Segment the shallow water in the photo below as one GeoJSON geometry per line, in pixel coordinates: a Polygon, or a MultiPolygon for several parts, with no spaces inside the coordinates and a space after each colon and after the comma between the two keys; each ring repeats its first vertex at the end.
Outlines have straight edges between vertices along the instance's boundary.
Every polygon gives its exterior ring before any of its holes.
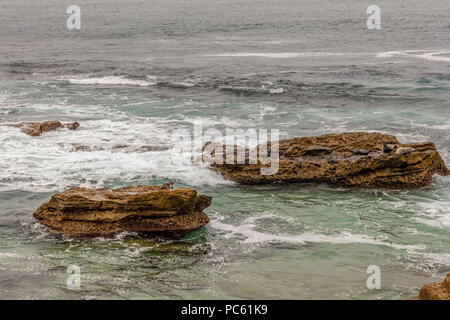
{"type": "Polygon", "coordinates": [[[448,3],[444,1],[401,2],[379,1],[383,14],[383,30],[373,32],[365,29],[365,5],[356,5],[349,1],[334,3],[328,0],[297,2],[287,0],[272,4],[262,1],[154,1],[150,2],[78,1],[82,9],[82,30],[74,33],[65,29],[65,3],[47,0],[32,4],[22,1],[4,1],[0,26],[0,123],[46,120],[79,121],[81,126],[77,131],[60,130],[32,138],[11,127],[0,126],[0,290],[2,298],[150,299],[207,298],[402,299],[416,295],[422,284],[441,280],[450,270],[450,177],[435,177],[432,187],[411,191],[361,190],[308,185],[242,187],[225,181],[205,166],[185,161],[190,157],[179,152],[185,142],[174,139],[174,130],[190,130],[201,120],[203,128],[280,129],[281,138],[351,131],[378,131],[396,135],[401,142],[433,140],[448,166],[450,143],[450,63],[448,3]],[[53,235],[32,218],[32,213],[54,193],[72,186],[107,187],[162,183],[170,179],[179,187],[187,185],[213,197],[213,203],[206,211],[212,222],[179,241],[155,241],[124,233],[108,238],[82,239],[53,235]],[[382,290],[366,289],[367,266],[381,266],[382,290]],[[67,290],[67,266],[74,264],[81,268],[81,291],[67,290]],[[155,152],[137,152],[141,146],[163,146],[170,150],[155,152]],[[91,147],[89,152],[73,152],[79,144],[91,147]]]}

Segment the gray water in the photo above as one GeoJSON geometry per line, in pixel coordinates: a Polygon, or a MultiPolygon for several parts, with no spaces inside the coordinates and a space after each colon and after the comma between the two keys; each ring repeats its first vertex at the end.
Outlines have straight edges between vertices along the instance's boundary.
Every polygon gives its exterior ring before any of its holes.
{"type": "Polygon", "coordinates": [[[354,131],[377,131],[396,135],[401,142],[433,141],[449,166],[450,92],[450,5],[448,1],[380,1],[382,30],[367,30],[367,2],[319,0],[312,1],[198,1],[76,1],[81,8],[81,30],[66,29],[66,10],[72,1],[46,0],[39,1],[3,0],[0,4],[0,123],[53,120],[81,122],[77,131],[60,130],[32,138],[11,127],[0,126],[0,297],[38,299],[171,299],[175,298],[326,299],[402,299],[417,295],[422,284],[441,280],[450,270],[450,178],[436,176],[431,187],[412,191],[362,190],[306,185],[244,187],[227,182],[204,166],[185,163],[171,138],[173,130],[190,129],[200,120],[205,128],[279,129],[282,138],[354,131]],[[81,239],[54,235],[34,220],[31,214],[54,193],[76,185],[93,188],[162,183],[171,179],[177,187],[191,187],[214,198],[206,212],[211,218],[210,224],[178,241],[157,241],[123,233],[110,238],[81,239]],[[73,291],[66,288],[67,266],[74,264],[81,268],[81,290],[73,291]],[[381,290],[368,290],[366,284],[368,265],[380,266],[382,283],[381,290]],[[133,151],[146,144],[168,147],[168,151],[140,153],[133,151]],[[90,145],[91,152],[73,152],[76,144],[90,145]],[[127,150],[118,150],[115,145],[130,145],[127,150]]]}

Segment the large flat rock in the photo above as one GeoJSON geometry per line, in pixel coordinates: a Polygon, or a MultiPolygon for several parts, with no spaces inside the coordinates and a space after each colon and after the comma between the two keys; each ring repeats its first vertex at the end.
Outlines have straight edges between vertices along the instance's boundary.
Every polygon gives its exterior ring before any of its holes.
{"type": "Polygon", "coordinates": [[[198,195],[195,190],[186,188],[171,189],[159,186],[140,186],[115,189],[95,189],[75,188],[53,195],[49,202],[45,203],[35,212],[33,216],[54,232],[73,235],[103,235],[118,232],[123,230],[161,236],[180,237],[207,224],[209,219],[203,210],[211,204],[211,197],[204,195],[198,195]]]}
{"type": "MultiPolygon", "coordinates": [[[[272,175],[261,175],[261,169],[269,166],[262,163],[259,155],[256,164],[250,164],[248,157],[254,151],[246,149],[245,163],[237,163],[236,151],[234,159],[222,164],[211,163],[211,168],[219,173],[226,179],[245,184],[260,184],[278,182],[301,183],[322,183],[341,186],[372,188],[376,187],[389,188],[416,188],[430,185],[434,174],[446,175],[450,174],[434,144],[430,142],[420,143],[401,144],[395,136],[379,133],[354,132],[339,134],[331,134],[315,137],[302,137],[279,141],[279,150],[278,171],[272,175]]],[[[219,145],[212,149],[213,156],[218,148],[223,148],[225,160],[227,147],[219,145]]],[[[235,151],[240,147],[235,146],[235,151]]],[[[269,152],[272,150],[269,144],[269,152]]],[[[227,150],[233,150],[232,146],[227,150]]]]}

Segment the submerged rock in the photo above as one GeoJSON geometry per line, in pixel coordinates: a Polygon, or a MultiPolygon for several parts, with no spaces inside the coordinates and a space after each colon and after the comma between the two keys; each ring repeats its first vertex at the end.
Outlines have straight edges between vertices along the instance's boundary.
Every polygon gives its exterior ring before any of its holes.
{"type": "Polygon", "coordinates": [[[173,237],[180,237],[207,224],[210,218],[202,211],[211,204],[211,196],[199,195],[195,190],[186,188],[170,189],[164,189],[160,186],[139,186],[116,189],[95,189],[75,188],[53,195],[49,202],[43,204],[33,215],[37,219],[44,225],[50,228],[53,232],[74,235],[104,235],[122,231],[137,232],[150,235],[173,237]]]}
{"type": "Polygon", "coordinates": [[[67,127],[70,130],[75,130],[80,126],[78,122],[71,123],[64,125],[59,121],[48,121],[44,122],[22,122],[17,124],[13,124],[9,126],[21,129],[21,132],[31,136],[38,136],[42,133],[57,130],[55,129],[67,127]]]}
{"type": "Polygon", "coordinates": [[[153,146],[149,145],[143,146],[134,146],[122,144],[117,144],[112,146],[102,145],[87,145],[79,143],[57,143],[60,147],[70,152],[86,152],[107,151],[114,152],[135,153],[158,152],[162,151],[166,151],[170,149],[168,146],[159,146],[157,145],[153,146]]]}
{"type": "Polygon", "coordinates": [[[445,279],[441,284],[440,282],[434,283],[426,284],[421,288],[418,299],[422,300],[450,300],[450,274],[448,274],[445,279]]]}
{"type": "MultiPolygon", "coordinates": [[[[247,155],[256,153],[255,149],[245,149],[245,160],[238,163],[236,153],[230,157],[226,155],[226,150],[234,150],[223,145],[216,146],[211,152],[211,144],[205,144],[204,150],[208,149],[204,158],[212,158],[219,148],[223,148],[225,164],[212,163],[211,168],[219,173],[226,179],[245,184],[258,184],[278,182],[307,183],[323,183],[343,186],[371,188],[375,187],[392,188],[413,188],[427,186],[431,183],[433,174],[448,175],[448,171],[434,144],[430,142],[405,144],[399,143],[395,136],[378,133],[355,132],[353,133],[331,134],[315,137],[302,137],[279,141],[279,158],[267,165],[267,159],[261,160],[260,154],[252,163],[247,155]],[[271,166],[279,169],[272,175],[263,175],[260,170],[271,166]],[[386,153],[386,149],[393,150],[403,150],[399,154],[392,152],[386,153]]],[[[270,143],[267,152],[269,158],[272,152],[270,143]]],[[[256,150],[264,150],[263,146],[259,145],[256,150]]],[[[239,149],[235,146],[234,151],[239,149]]]]}
{"type": "Polygon", "coordinates": [[[77,122],[72,123],[66,124],[66,127],[70,130],[75,130],[81,125],[77,122]]]}

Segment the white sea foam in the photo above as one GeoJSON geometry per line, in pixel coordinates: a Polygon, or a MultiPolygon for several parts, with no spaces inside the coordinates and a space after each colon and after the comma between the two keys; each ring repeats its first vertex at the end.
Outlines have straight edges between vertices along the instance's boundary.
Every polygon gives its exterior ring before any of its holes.
{"type": "Polygon", "coordinates": [[[276,234],[266,233],[255,230],[256,226],[255,221],[260,219],[267,218],[267,215],[263,215],[258,217],[252,217],[247,219],[237,226],[229,224],[223,222],[223,217],[211,220],[209,226],[215,229],[226,232],[225,237],[229,238],[236,235],[244,236],[244,240],[241,240],[242,243],[252,244],[267,243],[291,243],[304,244],[309,242],[316,243],[347,244],[357,243],[391,247],[409,251],[426,249],[424,245],[406,245],[391,243],[377,239],[372,238],[368,236],[359,234],[353,234],[349,232],[341,232],[336,234],[330,235],[311,232],[306,232],[298,235],[282,234],[276,234]]]}
{"type": "Polygon", "coordinates": [[[378,53],[376,57],[383,58],[395,58],[399,57],[406,58],[412,58],[423,59],[431,61],[448,62],[450,61],[450,50],[446,49],[442,50],[411,50],[393,51],[389,51],[378,53]]]}
{"type": "Polygon", "coordinates": [[[424,253],[423,256],[426,261],[431,264],[438,264],[446,266],[450,266],[450,254],[446,254],[428,253],[424,253]]]}
{"type": "Polygon", "coordinates": [[[421,208],[419,217],[415,218],[417,222],[425,224],[432,227],[439,228],[450,228],[450,212],[449,210],[450,206],[450,202],[446,201],[435,201],[431,202],[419,202],[418,204],[421,208]]]}
{"type": "Polygon", "coordinates": [[[281,88],[274,88],[269,90],[270,93],[273,94],[280,94],[285,92],[285,90],[284,89],[280,87],[281,88]]]}
{"type": "Polygon", "coordinates": [[[201,123],[203,128],[222,126],[230,128],[241,128],[249,125],[248,121],[244,120],[236,119],[232,119],[228,117],[212,117],[208,118],[204,117],[187,117],[183,115],[179,115],[178,119],[174,120],[167,120],[173,122],[178,122],[180,121],[193,124],[201,123]]]}
{"type": "Polygon", "coordinates": [[[5,93],[0,93],[0,106],[1,106],[5,105],[8,100],[9,96],[5,93]]]}
{"type": "Polygon", "coordinates": [[[107,76],[103,77],[87,77],[69,78],[68,81],[69,83],[83,85],[117,85],[138,86],[151,86],[157,84],[156,79],[154,78],[147,77],[148,80],[129,79],[123,76],[107,76]]]}
{"type": "Polygon", "coordinates": [[[171,130],[166,121],[153,119],[142,120],[135,119],[126,121],[108,120],[90,120],[82,121],[81,127],[74,131],[63,129],[32,138],[11,127],[0,126],[0,151],[2,158],[0,165],[0,191],[18,189],[36,191],[60,190],[72,184],[86,187],[99,187],[116,179],[125,181],[144,180],[155,178],[168,178],[194,186],[227,183],[205,165],[197,165],[190,161],[191,153],[179,150],[189,150],[186,141],[171,141],[171,130]],[[166,146],[170,150],[146,152],[127,152],[131,150],[137,150],[142,146],[166,146]],[[73,147],[79,145],[91,147],[93,152],[73,152],[73,147]],[[131,146],[122,150],[115,147],[124,145],[131,146]]]}
{"type": "Polygon", "coordinates": [[[240,52],[238,53],[231,53],[209,54],[202,56],[219,57],[254,57],[277,58],[288,58],[309,57],[317,57],[332,56],[336,56],[347,55],[344,53],[322,52],[289,52],[271,53],[249,52],[240,52]]]}
{"type": "Polygon", "coordinates": [[[114,86],[118,85],[123,86],[137,86],[141,87],[152,86],[159,84],[165,84],[174,87],[190,88],[195,86],[201,83],[207,81],[203,78],[187,78],[178,79],[180,78],[163,77],[157,77],[152,75],[148,75],[143,79],[135,79],[129,78],[125,76],[107,76],[99,77],[93,76],[89,74],[78,76],[67,76],[57,77],[58,80],[66,81],[72,84],[83,85],[99,85],[114,86]]]}
{"type": "Polygon", "coordinates": [[[23,256],[16,253],[8,252],[0,252],[0,258],[4,258],[2,257],[9,258],[23,258],[23,256]]]}

